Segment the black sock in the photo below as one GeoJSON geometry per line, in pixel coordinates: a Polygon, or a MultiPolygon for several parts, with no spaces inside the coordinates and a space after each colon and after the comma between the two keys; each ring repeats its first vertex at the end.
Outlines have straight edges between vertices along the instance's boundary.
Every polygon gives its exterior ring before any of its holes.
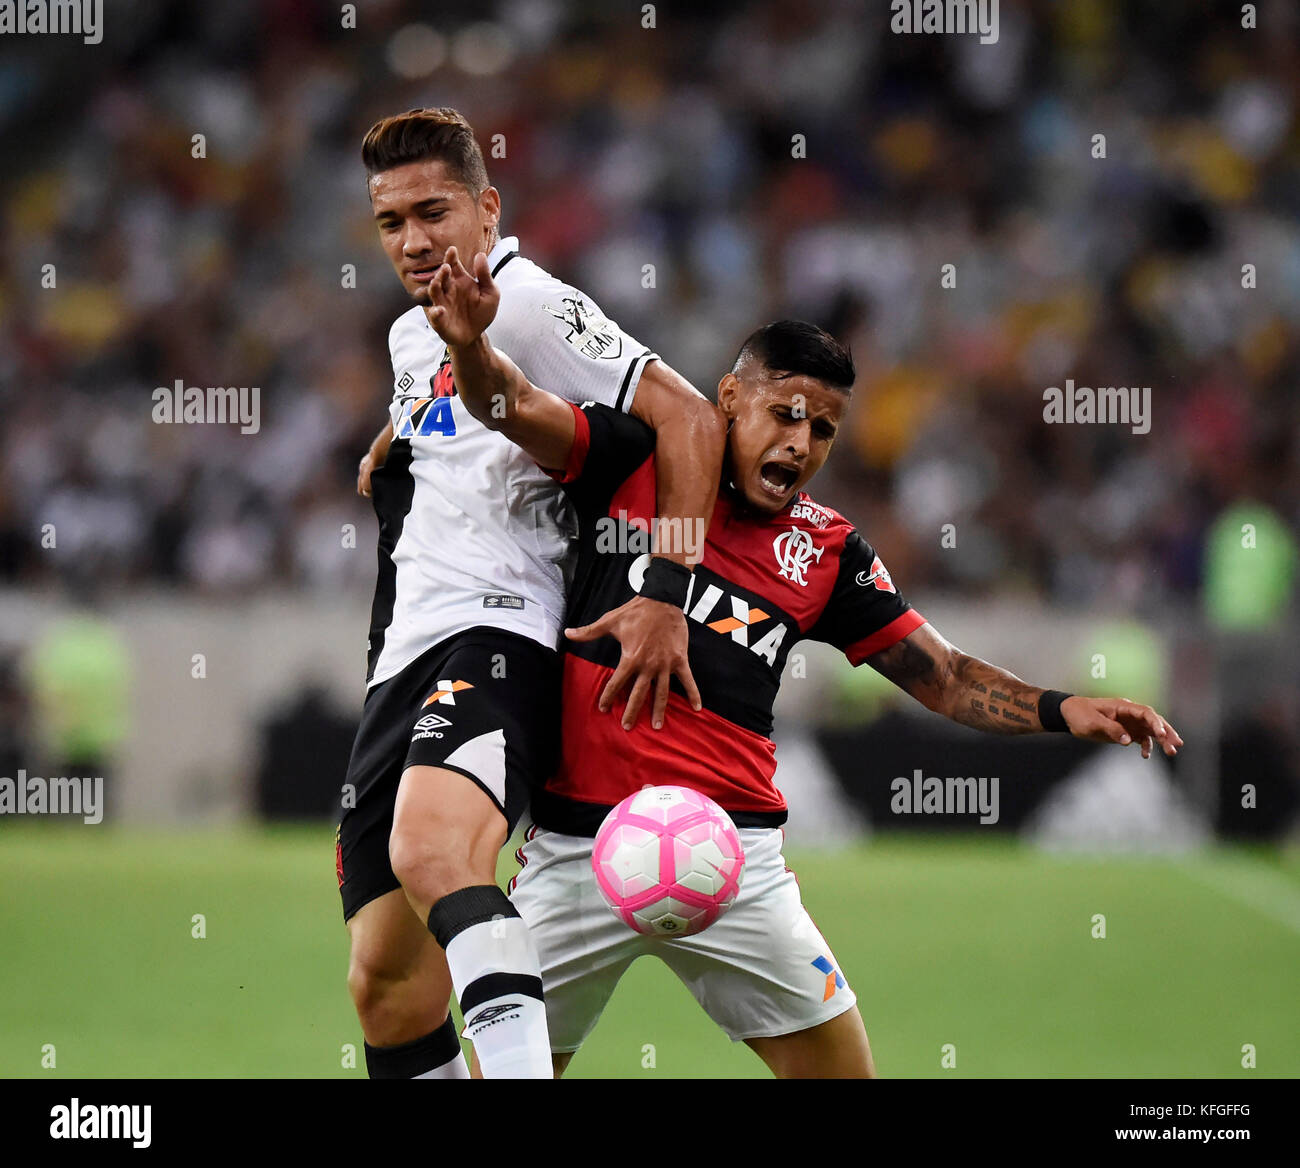
{"type": "Polygon", "coordinates": [[[368,1043],[364,1045],[368,1076],[373,1079],[469,1078],[453,1019],[450,1014],[442,1025],[427,1035],[409,1042],[392,1046],[373,1046],[368,1043]]]}

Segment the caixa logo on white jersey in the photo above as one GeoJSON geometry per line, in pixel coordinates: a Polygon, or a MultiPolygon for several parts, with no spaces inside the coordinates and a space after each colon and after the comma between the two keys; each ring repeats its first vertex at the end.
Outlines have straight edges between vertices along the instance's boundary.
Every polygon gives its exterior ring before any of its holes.
{"type": "MultiPolygon", "coordinates": [[[[786,623],[778,617],[770,627],[764,627],[774,618],[762,608],[751,606],[747,600],[713,583],[704,584],[698,574],[692,576],[684,609],[688,619],[695,621],[747,648],[767,661],[770,666],[775,666],[778,653],[787,633],[786,623]]],[[[634,559],[628,570],[628,579],[632,589],[639,594],[651,557],[648,553],[634,559]]]]}
{"type": "Polygon", "coordinates": [[[445,396],[402,400],[394,420],[394,436],[399,439],[403,438],[428,437],[436,435],[451,436],[456,435],[456,425],[452,409],[452,398],[445,396]]]}

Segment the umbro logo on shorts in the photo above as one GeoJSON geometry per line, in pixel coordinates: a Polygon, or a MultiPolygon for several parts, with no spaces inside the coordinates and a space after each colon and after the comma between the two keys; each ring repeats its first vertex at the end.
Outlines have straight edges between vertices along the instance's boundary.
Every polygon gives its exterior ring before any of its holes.
{"type": "Polygon", "coordinates": [[[471,1029],[484,1023],[489,1022],[503,1014],[522,1008],[522,1003],[507,1003],[487,1007],[471,1019],[466,1022],[466,1030],[471,1029]]]}
{"type": "Polygon", "coordinates": [[[426,699],[422,706],[426,707],[434,702],[451,705],[455,704],[455,693],[475,687],[471,684],[460,680],[440,680],[436,683],[438,688],[426,699]]]}
{"type": "Polygon", "coordinates": [[[452,725],[450,720],[438,714],[428,714],[419,718],[413,726],[411,742],[432,738],[440,740],[443,736],[443,729],[452,725]]]}

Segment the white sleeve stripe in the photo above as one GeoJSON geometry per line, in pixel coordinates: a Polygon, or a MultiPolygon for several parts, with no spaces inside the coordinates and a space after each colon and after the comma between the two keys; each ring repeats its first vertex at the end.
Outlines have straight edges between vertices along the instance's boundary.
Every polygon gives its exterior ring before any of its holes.
{"type": "Polygon", "coordinates": [[[627,392],[633,381],[638,379],[646,364],[657,358],[657,354],[651,352],[640,355],[630,362],[618,394],[614,408],[621,412],[624,410],[624,403],[627,392]],[[636,369],[639,362],[642,366],[641,370],[636,369]]]}

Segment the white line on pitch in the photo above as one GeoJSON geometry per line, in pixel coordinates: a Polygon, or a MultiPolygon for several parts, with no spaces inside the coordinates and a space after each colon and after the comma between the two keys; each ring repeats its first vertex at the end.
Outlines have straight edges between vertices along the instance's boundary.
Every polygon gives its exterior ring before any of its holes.
{"type": "Polygon", "coordinates": [[[1181,871],[1204,885],[1221,892],[1258,911],[1293,931],[1300,934],[1300,891],[1293,882],[1261,862],[1239,859],[1209,858],[1198,861],[1186,861],[1177,865],[1181,871]]]}

